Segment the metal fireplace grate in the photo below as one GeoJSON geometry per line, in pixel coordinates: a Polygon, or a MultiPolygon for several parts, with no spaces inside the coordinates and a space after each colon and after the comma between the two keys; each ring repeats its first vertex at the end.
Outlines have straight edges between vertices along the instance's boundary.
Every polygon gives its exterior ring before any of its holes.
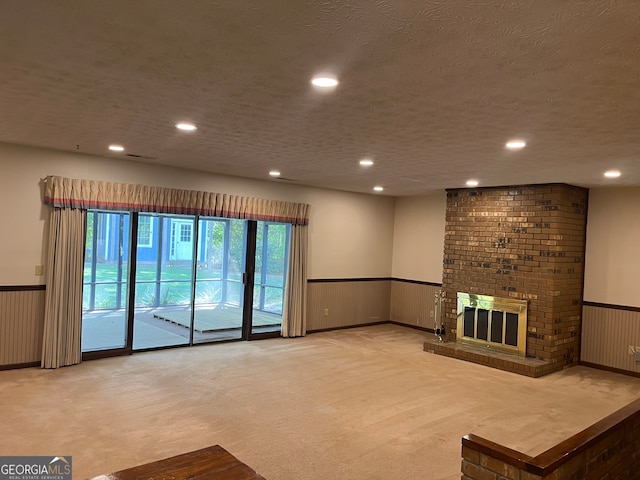
{"type": "Polygon", "coordinates": [[[460,342],[476,344],[522,356],[526,356],[527,308],[527,301],[483,295],[470,294],[458,292],[457,297],[457,338],[460,342]]]}

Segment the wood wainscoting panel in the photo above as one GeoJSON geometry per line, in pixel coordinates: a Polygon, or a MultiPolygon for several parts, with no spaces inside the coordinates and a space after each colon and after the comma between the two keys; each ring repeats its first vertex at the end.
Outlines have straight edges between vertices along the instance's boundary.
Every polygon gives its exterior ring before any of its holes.
{"type": "Polygon", "coordinates": [[[0,368],[15,365],[31,364],[40,361],[41,357],[45,300],[45,289],[20,289],[16,286],[16,290],[0,290],[0,368]]]}
{"type": "Polygon", "coordinates": [[[640,309],[633,309],[614,306],[585,304],[583,308],[582,323],[581,361],[636,373],[640,372],[640,362],[634,361],[634,355],[629,353],[629,347],[640,347],[640,309]]]}
{"type": "Polygon", "coordinates": [[[387,278],[381,279],[362,279],[310,280],[308,284],[307,315],[307,332],[365,325],[389,321],[391,280],[387,278]]]}
{"type": "Polygon", "coordinates": [[[421,282],[415,282],[397,279],[393,279],[391,283],[390,319],[395,322],[411,326],[425,328],[433,330],[435,321],[434,315],[435,309],[435,293],[441,291],[441,286],[436,284],[421,282]]]}

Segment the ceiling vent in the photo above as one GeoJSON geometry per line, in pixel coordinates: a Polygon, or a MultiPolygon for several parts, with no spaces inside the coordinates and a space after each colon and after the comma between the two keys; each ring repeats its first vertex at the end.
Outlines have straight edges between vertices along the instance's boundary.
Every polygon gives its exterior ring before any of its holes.
{"type": "Polygon", "coordinates": [[[274,177],[275,180],[277,180],[289,182],[297,182],[297,180],[293,179],[291,179],[283,177],[279,176],[281,177],[274,177]]]}
{"type": "Polygon", "coordinates": [[[138,158],[143,159],[154,160],[157,158],[155,157],[154,157],[142,155],[128,153],[123,156],[125,156],[133,158],[138,158]]]}

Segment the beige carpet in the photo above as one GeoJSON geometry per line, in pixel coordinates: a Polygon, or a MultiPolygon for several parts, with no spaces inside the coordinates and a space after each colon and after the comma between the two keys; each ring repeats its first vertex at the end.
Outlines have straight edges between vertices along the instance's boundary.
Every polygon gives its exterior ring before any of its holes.
{"type": "Polygon", "coordinates": [[[537,380],[422,352],[422,332],[391,325],[371,327],[314,334],[300,339],[275,339],[159,351],[94,361],[54,371],[31,369],[0,372],[0,410],[2,414],[1,455],[73,455],[74,478],[84,478],[129,467],[218,443],[270,480],[429,479],[459,479],[461,435],[473,433],[534,455],[632,401],[640,396],[640,380],[578,366],[537,380]]]}

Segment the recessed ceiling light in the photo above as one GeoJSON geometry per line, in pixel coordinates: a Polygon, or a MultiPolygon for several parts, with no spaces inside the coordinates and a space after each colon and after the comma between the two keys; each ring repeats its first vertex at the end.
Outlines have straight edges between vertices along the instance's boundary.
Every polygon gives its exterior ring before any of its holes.
{"type": "Polygon", "coordinates": [[[269,175],[273,177],[279,177],[281,175],[280,171],[274,170],[273,170],[269,172],[269,175]]]}
{"type": "Polygon", "coordinates": [[[523,148],[526,146],[526,142],[523,140],[512,140],[508,142],[505,145],[507,149],[514,150],[518,150],[523,148]]]}
{"type": "Polygon", "coordinates": [[[359,163],[361,166],[368,167],[373,165],[374,164],[373,160],[367,158],[359,161],[359,163]]]}
{"type": "Polygon", "coordinates": [[[177,129],[179,129],[185,131],[193,131],[197,130],[197,126],[191,123],[185,122],[180,122],[175,125],[177,129]]]}
{"type": "Polygon", "coordinates": [[[108,146],[109,150],[117,152],[121,152],[124,151],[124,147],[121,145],[119,145],[113,144],[108,146]]]}
{"type": "Polygon", "coordinates": [[[329,88],[333,88],[337,86],[339,82],[335,77],[326,75],[320,75],[313,78],[311,82],[314,86],[327,89],[329,88]]]}
{"type": "Polygon", "coordinates": [[[604,173],[604,176],[608,178],[617,178],[621,176],[621,172],[617,170],[609,170],[604,173]]]}
{"type": "Polygon", "coordinates": [[[382,192],[384,189],[384,187],[380,186],[375,186],[374,185],[373,190],[377,192],[382,192]]]}
{"type": "Polygon", "coordinates": [[[476,180],[468,180],[466,183],[466,185],[470,187],[474,187],[478,186],[479,182],[476,180]]]}

